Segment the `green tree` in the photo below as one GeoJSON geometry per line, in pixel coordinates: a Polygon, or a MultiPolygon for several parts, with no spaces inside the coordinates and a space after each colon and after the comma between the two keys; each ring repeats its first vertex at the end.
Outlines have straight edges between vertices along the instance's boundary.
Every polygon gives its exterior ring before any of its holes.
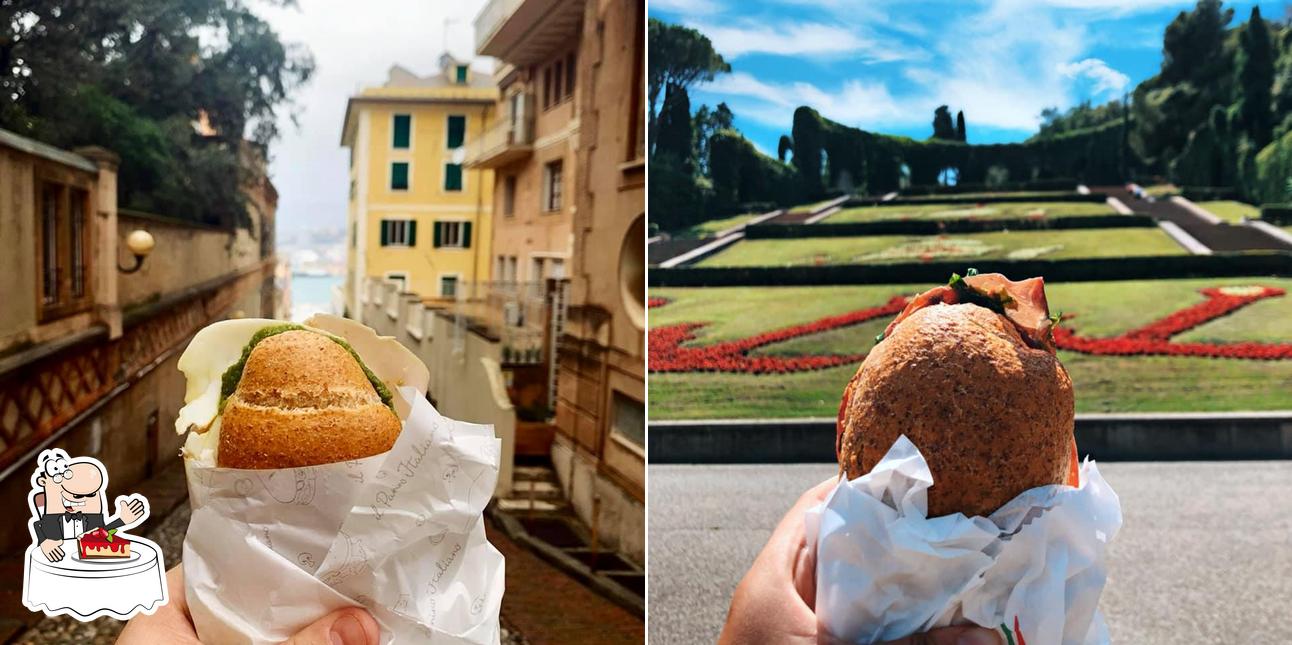
{"type": "Polygon", "coordinates": [[[693,118],[694,148],[693,156],[697,168],[706,176],[709,172],[709,141],[713,134],[721,130],[732,129],[734,125],[734,115],[726,103],[722,101],[715,109],[710,110],[707,105],[702,105],[695,113],[693,118]]]}
{"type": "Polygon", "coordinates": [[[1275,52],[1268,28],[1260,13],[1259,6],[1253,6],[1248,24],[1241,31],[1236,59],[1237,69],[1237,82],[1235,86],[1235,101],[1239,126],[1257,149],[1262,148],[1270,142],[1273,128],[1272,97],[1275,52]]]}
{"type": "Polygon", "coordinates": [[[956,140],[956,131],[948,106],[943,105],[936,108],[932,124],[933,130],[932,138],[946,140],[956,140]]]}
{"type": "Polygon", "coordinates": [[[658,117],[657,101],[662,90],[666,95],[675,86],[685,90],[698,81],[711,81],[717,74],[730,72],[731,67],[713,48],[709,39],[696,30],[650,18],[648,26],[648,50],[649,58],[648,81],[648,96],[652,152],[655,145],[656,121],[658,117]]]}
{"type": "Polygon", "coordinates": [[[291,108],[290,93],[309,79],[314,65],[307,51],[281,43],[272,29],[239,0],[7,0],[0,0],[0,92],[0,127],[65,148],[97,143],[121,155],[120,197],[123,205],[210,223],[246,225],[247,217],[240,185],[244,175],[244,137],[263,148],[276,138],[278,111],[291,108]],[[190,123],[205,117],[216,132],[213,136],[196,136],[190,123]]]}
{"type": "Polygon", "coordinates": [[[688,94],[686,88],[678,85],[670,85],[666,88],[663,105],[658,120],[656,142],[654,157],[666,157],[672,159],[678,168],[688,173],[694,172],[693,155],[693,125],[688,94]]]}
{"type": "Polygon", "coordinates": [[[965,120],[963,111],[958,111],[956,119],[956,140],[963,142],[967,142],[965,120]]]}

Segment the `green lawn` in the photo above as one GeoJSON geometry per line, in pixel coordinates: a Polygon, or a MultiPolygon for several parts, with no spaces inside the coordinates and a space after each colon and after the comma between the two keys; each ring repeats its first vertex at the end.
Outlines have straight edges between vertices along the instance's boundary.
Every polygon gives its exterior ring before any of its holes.
{"type": "Polygon", "coordinates": [[[1113,210],[1105,204],[1093,202],[1055,202],[1035,201],[1031,202],[990,202],[979,205],[970,203],[956,204],[913,204],[857,207],[844,209],[826,218],[826,223],[865,222],[887,220],[940,220],[972,218],[982,219],[1022,218],[1041,214],[1048,217],[1114,214],[1113,210]]]}
{"type": "MultiPolygon", "coordinates": [[[[1268,410],[1292,408],[1292,361],[1260,361],[1173,357],[1099,357],[1061,351],[1060,356],[1076,384],[1078,412],[1110,412],[1268,410]]],[[[711,322],[698,332],[700,345],[742,337],[882,303],[895,295],[910,295],[930,286],[921,284],[823,287],[697,288],[652,289],[650,295],[668,297],[671,304],[650,310],[651,327],[686,322],[711,322]]],[[[834,417],[841,393],[856,366],[777,376],[708,373],[704,374],[650,374],[650,414],[653,419],[716,418],[834,417]]],[[[1052,310],[1074,314],[1064,323],[1086,336],[1113,336],[1203,300],[1198,288],[1258,284],[1292,290],[1292,279],[1256,278],[1219,278],[1180,280],[1061,283],[1046,286],[1052,310]]],[[[1243,341],[1292,342],[1292,296],[1264,300],[1173,338],[1178,341],[1227,342],[1243,341]]],[[[765,354],[864,352],[888,318],[762,348],[765,354]]]]}
{"type": "Polygon", "coordinates": [[[1197,202],[1198,206],[1224,220],[1233,224],[1238,224],[1243,217],[1257,220],[1260,216],[1259,208],[1242,202],[1227,200],[1222,201],[1213,201],[1197,202]]]}
{"type": "Polygon", "coordinates": [[[936,201],[952,198],[957,199],[977,199],[990,200],[1004,196],[1019,198],[1023,197],[1041,200],[1050,199],[1056,197],[1076,194],[1076,190],[1058,191],[1041,191],[996,191],[961,193],[952,193],[936,195],[902,195],[901,199],[936,201]]]}
{"type": "Polygon", "coordinates": [[[831,198],[812,203],[800,205],[787,209],[788,212],[808,212],[813,211],[823,206],[828,203],[833,201],[838,198],[831,198]]]}
{"type": "Polygon", "coordinates": [[[740,224],[746,223],[763,213],[743,213],[724,218],[705,221],[673,234],[675,238],[697,239],[711,236],[740,224]]]}
{"type": "Polygon", "coordinates": [[[1157,228],[1120,228],[1116,229],[1081,229],[1058,231],[1025,231],[929,236],[871,236],[744,240],[717,254],[703,260],[696,266],[707,267],[792,266],[835,264],[882,264],[928,260],[1064,258],[1185,254],[1185,250],[1157,228]]]}

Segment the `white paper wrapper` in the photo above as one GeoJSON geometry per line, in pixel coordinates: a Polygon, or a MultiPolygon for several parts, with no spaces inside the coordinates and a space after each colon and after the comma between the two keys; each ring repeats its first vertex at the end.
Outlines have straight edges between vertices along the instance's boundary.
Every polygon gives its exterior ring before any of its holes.
{"type": "Polygon", "coordinates": [[[361,460],[295,469],[247,470],[206,467],[185,459],[193,514],[183,549],[186,595],[198,634],[204,643],[278,643],[332,610],[360,604],[370,610],[382,627],[382,643],[499,643],[499,609],[504,589],[504,559],[485,538],[482,513],[494,490],[501,446],[491,426],[470,424],[442,417],[413,387],[403,387],[398,392],[412,408],[392,451],[361,460]]]}
{"type": "Polygon", "coordinates": [[[1037,645],[1109,643],[1109,636],[1097,606],[1106,578],[1105,549],[1122,524],[1119,500],[1089,459],[1080,468],[1080,487],[1046,486],[1027,490],[987,518],[955,515],[927,519],[927,489],[933,485],[931,472],[915,445],[903,435],[870,473],[850,481],[841,481],[823,504],[806,512],[806,536],[817,552],[816,612],[821,629],[847,642],[877,643],[953,624],[974,623],[1008,632],[1006,643],[1037,645]]]}

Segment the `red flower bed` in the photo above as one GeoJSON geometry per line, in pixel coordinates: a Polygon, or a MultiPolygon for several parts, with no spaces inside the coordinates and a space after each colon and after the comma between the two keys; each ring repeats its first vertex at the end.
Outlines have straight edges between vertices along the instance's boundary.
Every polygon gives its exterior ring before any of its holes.
{"type": "Polygon", "coordinates": [[[648,300],[648,308],[654,308],[661,307],[671,302],[671,300],[667,298],[661,297],[650,297],[648,300]]]}
{"type": "Polygon", "coordinates": [[[1214,288],[1201,289],[1201,293],[1208,298],[1203,302],[1176,312],[1142,327],[1128,331],[1117,337],[1105,338],[1080,337],[1070,328],[1061,326],[1054,329],[1055,344],[1062,349],[1095,355],[1155,355],[1188,356],[1258,360],[1281,360],[1292,359],[1292,344],[1272,344],[1253,342],[1223,343],[1177,343],[1169,341],[1170,337],[1231,313],[1258,300],[1285,295],[1283,289],[1260,287],[1241,295],[1214,288]]]}
{"type": "MultiPolygon", "coordinates": [[[[854,325],[870,320],[899,313],[908,301],[905,297],[894,297],[884,305],[830,317],[745,338],[701,346],[683,346],[696,338],[696,331],[709,323],[684,323],[651,329],[649,333],[649,367],[652,372],[718,372],[758,374],[801,372],[860,362],[866,354],[779,356],[750,356],[750,350],[799,337],[854,325]]],[[[1229,314],[1262,299],[1286,295],[1283,290],[1269,287],[1255,287],[1248,289],[1203,288],[1204,302],[1188,307],[1141,327],[1110,338],[1081,337],[1067,325],[1054,328],[1055,343],[1061,349],[1095,355],[1158,355],[1267,360],[1292,360],[1292,345],[1251,342],[1225,343],[1174,343],[1170,337],[1229,314]]],[[[662,298],[651,298],[650,307],[661,306],[669,301],[662,298]]]]}
{"type": "Polygon", "coordinates": [[[906,297],[894,297],[885,305],[825,318],[809,323],[780,329],[750,337],[703,346],[682,346],[696,338],[695,332],[708,323],[684,323],[651,329],[649,333],[649,365],[652,372],[697,372],[704,371],[759,374],[798,372],[820,369],[859,362],[866,354],[782,356],[749,355],[750,350],[790,339],[858,324],[870,320],[899,313],[905,307],[906,297]]]}

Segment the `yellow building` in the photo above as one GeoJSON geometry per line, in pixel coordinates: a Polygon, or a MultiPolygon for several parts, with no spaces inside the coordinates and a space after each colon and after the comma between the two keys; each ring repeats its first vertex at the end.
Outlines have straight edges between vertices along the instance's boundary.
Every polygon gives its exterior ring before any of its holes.
{"type": "Polygon", "coordinates": [[[384,85],[364,89],[348,101],[340,144],[350,150],[347,271],[345,283],[345,304],[348,315],[361,317],[366,277],[379,277],[432,302],[453,300],[468,283],[489,280],[493,173],[489,170],[463,168],[464,147],[487,132],[499,92],[488,75],[474,72],[467,63],[446,55],[440,58],[440,72],[423,78],[399,66],[392,67],[384,85]]]}

